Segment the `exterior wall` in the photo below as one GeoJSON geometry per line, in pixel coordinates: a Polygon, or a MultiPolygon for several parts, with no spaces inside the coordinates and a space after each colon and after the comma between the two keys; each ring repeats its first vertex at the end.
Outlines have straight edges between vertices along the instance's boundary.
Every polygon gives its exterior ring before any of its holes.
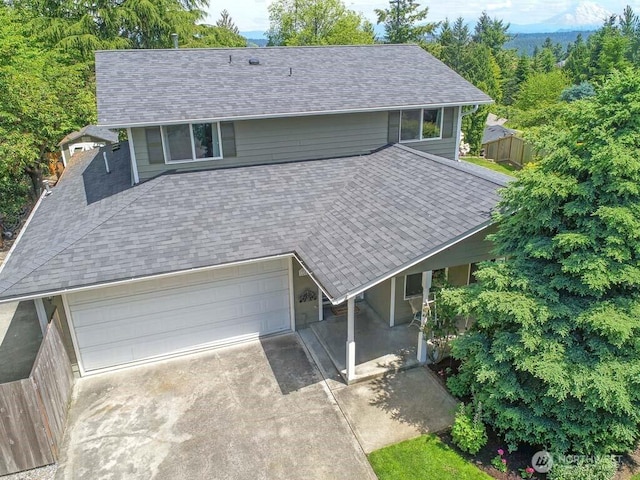
{"type": "Polygon", "coordinates": [[[405,275],[404,273],[396,277],[395,307],[395,323],[396,325],[410,322],[413,316],[413,312],[408,301],[404,299],[405,275]]]}
{"type": "Polygon", "coordinates": [[[370,307],[376,312],[379,317],[388,322],[389,321],[390,307],[390,296],[391,280],[389,279],[377,285],[376,285],[365,292],[365,300],[370,307]]]}
{"type": "Polygon", "coordinates": [[[220,168],[313,159],[328,158],[363,154],[387,144],[388,128],[388,112],[373,112],[336,115],[326,115],[305,117],[234,121],[236,156],[217,160],[193,162],[177,164],[151,163],[146,143],[145,128],[132,128],[132,137],[140,179],[147,179],[169,170],[184,170],[220,168]]]}
{"type": "Polygon", "coordinates": [[[310,276],[308,276],[298,261],[294,257],[293,262],[293,280],[294,298],[295,320],[296,329],[307,327],[310,323],[317,322],[319,318],[318,307],[318,300],[316,295],[316,300],[300,301],[305,292],[310,291],[317,295],[319,290],[317,286],[310,276]],[[300,274],[301,271],[305,273],[302,277],[300,274]]]}

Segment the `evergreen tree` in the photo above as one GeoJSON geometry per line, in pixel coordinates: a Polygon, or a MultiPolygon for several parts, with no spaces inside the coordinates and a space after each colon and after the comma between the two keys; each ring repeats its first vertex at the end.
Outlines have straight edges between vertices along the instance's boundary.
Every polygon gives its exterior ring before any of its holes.
{"type": "Polygon", "coordinates": [[[473,38],[474,42],[487,46],[496,59],[505,44],[513,37],[507,33],[510,26],[510,24],[496,18],[490,18],[487,13],[483,11],[475,26],[473,38]]]}
{"type": "Polygon", "coordinates": [[[634,448],[640,438],[640,98],[640,75],[632,71],[614,73],[594,97],[565,105],[563,118],[541,139],[546,158],[524,172],[503,193],[503,199],[496,213],[498,232],[493,238],[496,254],[505,260],[485,263],[477,274],[478,284],[460,291],[456,303],[460,312],[476,319],[470,331],[453,342],[453,355],[463,361],[458,375],[449,380],[449,386],[457,395],[473,395],[482,405],[483,419],[504,436],[510,448],[521,442],[563,453],[597,454],[622,453],[634,448]]]}
{"type": "Polygon", "coordinates": [[[384,24],[385,32],[385,42],[394,44],[411,43],[420,43],[424,41],[426,35],[432,34],[437,26],[437,23],[425,23],[428,13],[428,6],[420,10],[420,4],[413,0],[390,0],[388,9],[375,9],[378,24],[384,24]]]}
{"type": "Polygon", "coordinates": [[[176,32],[181,40],[192,37],[196,22],[203,19],[206,14],[202,8],[208,5],[208,0],[155,0],[151,2],[147,0],[101,0],[93,2],[70,0],[14,0],[13,4],[18,8],[29,11],[34,15],[33,26],[45,42],[64,49],[71,54],[76,55],[78,59],[92,61],[94,51],[98,49],[131,48],[168,48],[172,47],[171,34],[176,32]]]}
{"type": "Polygon", "coordinates": [[[514,72],[505,85],[505,88],[503,102],[506,105],[511,105],[517,97],[521,87],[532,74],[533,73],[531,61],[530,57],[527,55],[520,55],[514,72]]]}
{"type": "Polygon", "coordinates": [[[216,25],[217,27],[224,28],[228,30],[237,35],[241,35],[237,27],[233,21],[229,13],[226,9],[223,9],[218,20],[217,19],[216,25]]]}
{"type": "Polygon", "coordinates": [[[533,63],[533,68],[535,72],[542,73],[548,73],[552,71],[556,68],[556,57],[553,51],[553,47],[547,47],[549,46],[534,50],[533,63]]]}
{"type": "Polygon", "coordinates": [[[579,83],[589,78],[589,62],[590,54],[587,45],[583,40],[582,34],[578,34],[575,43],[570,46],[567,59],[564,68],[573,83],[579,83]]]}
{"type": "Polygon", "coordinates": [[[471,36],[468,28],[464,23],[463,17],[459,17],[452,26],[447,18],[440,26],[439,31],[436,37],[436,42],[441,48],[438,56],[440,60],[459,73],[465,71],[465,64],[469,55],[467,51],[471,42],[471,36]]]}

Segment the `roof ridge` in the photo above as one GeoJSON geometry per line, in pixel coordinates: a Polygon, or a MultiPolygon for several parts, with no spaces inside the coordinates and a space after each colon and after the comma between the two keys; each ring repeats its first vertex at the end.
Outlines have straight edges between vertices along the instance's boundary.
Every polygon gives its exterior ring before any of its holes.
{"type": "Polygon", "coordinates": [[[417,150],[402,144],[394,144],[391,148],[398,148],[416,155],[446,166],[453,169],[467,173],[500,186],[508,186],[506,185],[516,178],[498,172],[494,172],[485,168],[466,162],[451,160],[428,153],[417,150]]]}

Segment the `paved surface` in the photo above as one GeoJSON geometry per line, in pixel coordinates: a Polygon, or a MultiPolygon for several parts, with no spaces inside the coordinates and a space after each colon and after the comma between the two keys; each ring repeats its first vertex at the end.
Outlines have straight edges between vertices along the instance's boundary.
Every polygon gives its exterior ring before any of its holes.
{"type": "Polygon", "coordinates": [[[315,366],[308,358],[296,334],[291,334],[158,363],[80,379],[77,384],[56,479],[200,479],[375,479],[374,475],[361,448],[345,418],[315,366]]]}
{"type": "Polygon", "coordinates": [[[367,453],[392,444],[413,438],[425,433],[441,431],[452,425],[457,403],[426,366],[398,372],[390,372],[371,380],[346,386],[340,377],[331,360],[311,329],[307,328],[298,332],[311,353],[335,399],[339,405],[363,449],[367,453]]]}
{"type": "Polygon", "coordinates": [[[42,340],[42,332],[33,301],[25,301],[0,304],[0,383],[10,382],[28,377],[30,373],[42,340]]]}
{"type": "MultiPolygon", "coordinates": [[[[417,358],[418,328],[410,328],[405,324],[391,328],[364,302],[358,302],[359,313],[355,313],[355,327],[356,349],[355,360],[356,364],[355,375],[355,382],[377,377],[389,371],[395,371],[414,367],[419,365],[417,358]]],[[[342,372],[346,379],[346,353],[347,319],[346,315],[334,316],[323,321],[311,324],[310,328],[315,334],[337,369],[342,372]]]]}
{"type": "Polygon", "coordinates": [[[426,366],[396,373],[390,373],[370,381],[334,389],[333,393],[352,427],[359,442],[367,454],[386,446],[416,437],[427,432],[437,432],[452,426],[457,403],[437,381],[426,366]]]}

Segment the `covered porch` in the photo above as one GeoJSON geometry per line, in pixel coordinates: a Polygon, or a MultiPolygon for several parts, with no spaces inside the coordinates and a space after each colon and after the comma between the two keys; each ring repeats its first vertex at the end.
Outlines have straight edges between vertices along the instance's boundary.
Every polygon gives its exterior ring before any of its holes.
{"type": "Polygon", "coordinates": [[[346,308],[324,307],[324,320],[311,324],[310,328],[338,371],[347,382],[362,381],[378,376],[390,371],[400,371],[420,365],[417,355],[419,331],[419,325],[415,323],[413,325],[403,324],[392,327],[376,313],[374,309],[363,299],[352,304],[353,317],[350,321],[347,301],[346,308]],[[350,378],[347,370],[349,358],[349,343],[344,340],[349,337],[350,322],[353,329],[351,338],[357,338],[359,348],[350,348],[354,359],[350,378]]]}

